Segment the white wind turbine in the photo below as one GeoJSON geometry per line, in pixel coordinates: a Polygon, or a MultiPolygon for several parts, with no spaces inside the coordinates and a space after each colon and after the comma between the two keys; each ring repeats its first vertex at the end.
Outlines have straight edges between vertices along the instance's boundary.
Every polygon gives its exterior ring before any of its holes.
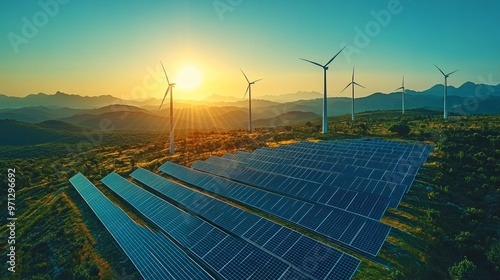
{"type": "Polygon", "coordinates": [[[400,90],[401,88],[402,92],[402,114],[406,113],[405,112],[405,89],[404,80],[404,76],[403,74],[402,84],[403,85],[395,90],[400,90]]]}
{"type": "Polygon", "coordinates": [[[249,96],[249,105],[248,109],[249,117],[249,121],[248,128],[249,132],[252,132],[252,122],[251,103],[251,85],[252,85],[261,80],[263,79],[260,79],[250,82],[246,75],[243,71],[244,70],[240,69],[245,78],[248,83],[248,85],[244,95],[244,97],[245,99],[247,92],[249,96]]]}
{"type": "Polygon", "coordinates": [[[354,112],[355,92],[355,85],[359,86],[363,88],[365,88],[365,87],[359,84],[354,81],[354,68],[353,66],[352,80],[341,92],[341,93],[347,89],[348,87],[352,85],[352,98],[351,107],[352,121],[356,120],[355,119],[354,112]]]}
{"type": "Polygon", "coordinates": [[[443,113],[444,119],[446,119],[448,118],[447,105],[447,78],[452,74],[458,71],[459,70],[456,70],[447,74],[444,73],[438,66],[434,64],[434,65],[443,75],[445,79],[444,90],[444,115],[443,113]]]}
{"type": "Polygon", "coordinates": [[[159,110],[160,110],[163,104],[165,99],[169,92],[170,90],[170,145],[169,152],[170,154],[174,154],[174,132],[173,111],[173,88],[175,85],[175,83],[170,83],[168,77],[168,76],[163,65],[161,61],[160,62],[161,64],[165,74],[168,86],[162,101],[160,105],[159,110]]]}
{"type": "Polygon", "coordinates": [[[322,65],[316,62],[309,60],[301,58],[303,60],[309,62],[322,68],[323,68],[324,72],[324,87],[323,106],[323,111],[322,130],[322,134],[326,134],[328,132],[327,113],[327,87],[326,76],[326,72],[329,68],[328,66],[342,51],[347,45],[346,45],[334,56],[324,65],[322,65]]]}

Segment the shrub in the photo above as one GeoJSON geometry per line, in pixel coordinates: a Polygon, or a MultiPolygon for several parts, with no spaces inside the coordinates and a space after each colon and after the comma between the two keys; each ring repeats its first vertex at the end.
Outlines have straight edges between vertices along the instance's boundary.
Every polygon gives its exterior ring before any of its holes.
{"type": "Polygon", "coordinates": [[[477,269],[476,265],[469,260],[465,257],[464,256],[464,260],[460,261],[461,262],[456,263],[448,269],[449,274],[452,280],[461,280],[476,279],[476,275],[477,269]]]}
{"type": "Polygon", "coordinates": [[[405,123],[399,122],[401,123],[397,123],[393,124],[389,127],[389,131],[396,133],[400,136],[402,137],[407,136],[410,132],[411,130],[409,126],[405,123]]]}

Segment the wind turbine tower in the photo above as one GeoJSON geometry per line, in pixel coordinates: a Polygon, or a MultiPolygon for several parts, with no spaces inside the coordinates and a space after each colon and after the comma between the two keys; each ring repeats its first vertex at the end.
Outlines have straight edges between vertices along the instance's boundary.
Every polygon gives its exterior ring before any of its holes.
{"type": "Polygon", "coordinates": [[[324,65],[322,65],[316,62],[309,60],[301,58],[303,60],[309,62],[322,68],[323,68],[324,72],[324,85],[323,106],[323,110],[322,115],[323,113],[322,128],[322,134],[326,134],[328,132],[327,113],[327,87],[326,76],[326,72],[329,68],[328,66],[342,51],[348,45],[346,45],[334,56],[324,65]]]}
{"type": "Polygon", "coordinates": [[[443,75],[445,79],[444,90],[444,115],[443,113],[444,119],[446,119],[448,118],[447,105],[447,78],[452,74],[458,71],[459,70],[456,70],[447,74],[444,73],[438,66],[434,64],[434,65],[443,75]]]}
{"type": "Polygon", "coordinates": [[[262,79],[260,79],[250,82],[246,75],[243,71],[244,70],[240,69],[245,78],[248,83],[248,85],[244,95],[244,97],[245,99],[247,92],[249,96],[249,107],[248,111],[249,115],[249,119],[248,128],[249,132],[252,132],[252,122],[251,103],[251,86],[262,79]]]}
{"type": "Polygon", "coordinates": [[[174,132],[173,111],[173,88],[175,85],[175,83],[170,83],[168,77],[168,76],[163,65],[161,61],[160,62],[161,64],[165,74],[168,86],[162,101],[160,105],[159,110],[160,110],[163,104],[165,99],[169,92],[170,90],[170,145],[169,152],[170,154],[174,154],[174,132]]]}
{"type": "Polygon", "coordinates": [[[365,88],[365,87],[359,84],[354,81],[354,68],[353,66],[352,80],[341,92],[341,93],[350,86],[352,86],[352,98],[351,107],[352,121],[356,120],[355,119],[354,112],[355,92],[355,85],[359,86],[363,88],[365,88]]]}
{"type": "Polygon", "coordinates": [[[406,113],[405,112],[405,89],[404,80],[404,76],[403,74],[402,86],[396,89],[396,90],[400,90],[401,88],[402,92],[402,114],[406,113]]]}

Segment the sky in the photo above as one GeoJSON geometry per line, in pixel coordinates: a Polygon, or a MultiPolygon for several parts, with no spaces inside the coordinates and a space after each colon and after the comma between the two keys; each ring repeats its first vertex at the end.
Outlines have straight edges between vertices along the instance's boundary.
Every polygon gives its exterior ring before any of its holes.
{"type": "Polygon", "coordinates": [[[366,87],[357,89],[356,94],[361,97],[376,92],[388,93],[401,86],[401,78],[405,75],[405,88],[421,91],[443,82],[443,77],[432,64],[437,64],[445,73],[460,70],[448,78],[448,84],[457,87],[466,82],[500,84],[500,30],[497,17],[500,10],[500,1],[493,0],[465,1],[396,0],[348,1],[250,0],[169,0],[120,1],[72,0],[0,1],[0,94],[19,97],[41,92],[51,94],[60,91],[67,93],[94,96],[106,94],[128,99],[162,98],[167,85],[160,61],[162,61],[171,82],[175,82],[174,97],[181,99],[204,99],[214,94],[243,98],[247,84],[240,70],[244,71],[250,80],[264,79],[252,87],[253,98],[305,91],[323,92],[323,69],[298,58],[304,58],[324,64],[347,44],[346,48],[329,66],[327,73],[328,97],[348,96],[349,92],[339,93],[351,81],[352,67],[356,68],[356,82],[366,87]]]}

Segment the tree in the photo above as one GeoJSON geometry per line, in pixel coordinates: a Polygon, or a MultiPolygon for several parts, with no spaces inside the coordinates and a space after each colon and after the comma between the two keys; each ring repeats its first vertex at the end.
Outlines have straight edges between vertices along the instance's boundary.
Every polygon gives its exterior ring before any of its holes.
{"type": "Polygon", "coordinates": [[[500,271],[500,241],[496,241],[496,240],[492,242],[492,244],[486,254],[488,260],[494,267],[495,271],[500,271]]]}
{"type": "Polygon", "coordinates": [[[476,279],[476,275],[477,269],[476,265],[469,260],[465,257],[464,256],[464,260],[460,261],[461,262],[456,263],[448,269],[449,274],[452,280],[461,280],[476,279]]]}
{"type": "Polygon", "coordinates": [[[405,123],[401,122],[400,123],[396,123],[392,125],[389,127],[389,131],[396,133],[400,136],[402,137],[407,136],[410,132],[411,131],[409,126],[405,123]]]}

